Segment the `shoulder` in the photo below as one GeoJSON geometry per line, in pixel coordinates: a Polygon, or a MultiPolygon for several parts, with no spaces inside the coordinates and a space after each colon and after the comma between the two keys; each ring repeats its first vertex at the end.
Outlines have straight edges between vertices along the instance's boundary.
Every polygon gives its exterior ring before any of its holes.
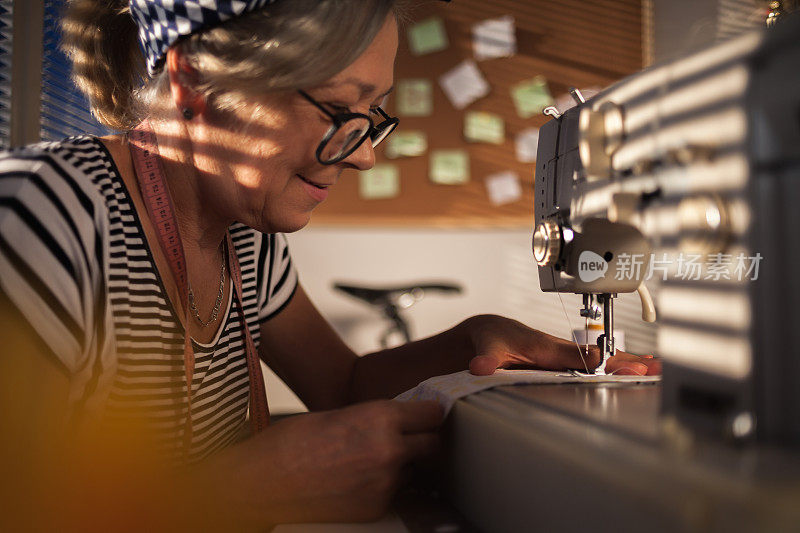
{"type": "Polygon", "coordinates": [[[22,147],[0,152],[0,163],[4,168],[9,166],[35,168],[45,164],[55,165],[65,169],[81,171],[88,174],[95,173],[99,170],[98,165],[103,168],[109,168],[108,163],[109,155],[100,141],[93,137],[84,135],[71,137],[58,141],[36,143],[22,147]]]}
{"type": "Polygon", "coordinates": [[[41,143],[10,151],[0,152],[0,292],[7,296],[10,307],[28,322],[57,358],[71,373],[85,368],[97,344],[105,341],[95,335],[95,326],[105,318],[103,294],[109,234],[108,211],[100,185],[109,179],[109,161],[98,142],[88,137],[79,137],[53,143],[41,143]]]}
{"type": "Polygon", "coordinates": [[[27,196],[41,194],[52,201],[56,198],[66,201],[65,207],[75,209],[79,208],[93,215],[102,200],[101,188],[104,182],[110,179],[113,163],[100,142],[90,136],[78,136],[55,142],[43,142],[11,150],[0,152],[0,196],[5,198],[14,197],[21,199],[27,196]]]}
{"type": "MultiPolygon", "coordinates": [[[[99,141],[91,137],[70,137],[62,141],[40,143],[0,153],[0,236],[3,252],[9,256],[27,258],[18,265],[21,270],[31,272],[49,265],[54,269],[62,268],[77,279],[79,270],[104,264],[102,256],[109,229],[107,198],[103,191],[110,190],[112,162],[99,141]]],[[[47,271],[41,271],[39,275],[47,277],[47,271]]]]}

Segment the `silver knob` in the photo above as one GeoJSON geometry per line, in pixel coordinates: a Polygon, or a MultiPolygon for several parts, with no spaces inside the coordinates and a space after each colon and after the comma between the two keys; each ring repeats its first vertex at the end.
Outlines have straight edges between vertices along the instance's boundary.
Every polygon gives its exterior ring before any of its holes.
{"type": "Polygon", "coordinates": [[[561,229],[559,225],[552,221],[546,221],[539,224],[534,233],[532,245],[534,258],[539,266],[553,266],[557,261],[561,252],[561,229]]]}
{"type": "Polygon", "coordinates": [[[610,178],[611,166],[611,158],[621,145],[624,135],[624,122],[622,108],[618,105],[610,101],[602,104],[595,110],[588,106],[582,109],[579,118],[579,140],[578,144],[580,159],[590,181],[610,178]]]}
{"type": "Polygon", "coordinates": [[[678,209],[680,247],[682,252],[711,254],[722,252],[726,247],[730,238],[731,230],[727,207],[724,201],[718,195],[708,194],[688,197],[681,200],[678,209]]]}

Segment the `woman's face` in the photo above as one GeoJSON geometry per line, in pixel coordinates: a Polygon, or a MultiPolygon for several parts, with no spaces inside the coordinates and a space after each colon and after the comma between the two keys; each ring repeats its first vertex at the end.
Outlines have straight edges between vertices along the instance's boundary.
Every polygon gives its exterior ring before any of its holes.
{"type": "MultiPolygon", "coordinates": [[[[368,139],[357,150],[341,162],[331,165],[321,165],[316,158],[316,149],[332,124],[330,118],[297,92],[287,94],[266,96],[255,117],[242,117],[250,124],[239,131],[220,131],[214,144],[222,147],[225,155],[219,154],[219,161],[226,162],[215,172],[232,178],[224,181],[233,187],[225,191],[211,191],[213,198],[222,193],[229,198],[233,213],[226,213],[236,220],[263,232],[289,232],[298,230],[308,223],[312,211],[333,191],[342,171],[347,168],[365,170],[374,166],[374,151],[368,139]]],[[[346,110],[367,114],[392,90],[394,61],[398,42],[396,20],[391,14],[371,44],[355,62],[320,86],[305,90],[310,96],[334,114],[346,110]]],[[[373,114],[373,119],[377,124],[381,120],[373,114]]],[[[218,178],[213,188],[222,185],[218,178]]]]}

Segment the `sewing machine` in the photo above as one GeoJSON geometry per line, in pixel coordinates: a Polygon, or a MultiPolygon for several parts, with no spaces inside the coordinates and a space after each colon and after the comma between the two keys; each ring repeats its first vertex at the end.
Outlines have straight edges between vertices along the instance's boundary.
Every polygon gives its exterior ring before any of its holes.
{"type": "Polygon", "coordinates": [[[606,357],[614,353],[613,300],[617,293],[639,291],[643,320],[654,321],[657,313],[644,278],[659,285],[658,355],[664,358],[664,413],[690,429],[726,438],[800,444],[800,389],[796,386],[799,312],[795,304],[800,287],[792,269],[800,257],[795,201],[800,197],[800,22],[796,17],[768,32],[754,33],[733,42],[630,77],[586,102],[577,90],[572,92],[577,105],[562,115],[554,108],[545,110],[555,118],[541,128],[535,179],[536,197],[533,247],[542,290],[584,294],[582,317],[597,318],[603,304],[604,334],[600,343],[606,357]]]}
{"type": "Polygon", "coordinates": [[[500,387],[457,402],[449,420],[449,487],[458,508],[480,528],[490,531],[552,530],[635,531],[795,531],[800,523],[797,501],[800,496],[800,388],[796,383],[800,368],[800,276],[793,274],[800,262],[800,81],[800,16],[789,17],[771,28],[635,74],[585,101],[579,91],[572,92],[577,105],[562,114],[549,108],[552,119],[541,128],[535,175],[535,226],[532,249],[543,291],[583,294],[582,318],[603,320],[604,333],[598,344],[606,357],[615,352],[613,302],[618,294],[639,292],[643,320],[657,323],[657,353],[664,361],[662,385],[565,385],[500,387]]]}

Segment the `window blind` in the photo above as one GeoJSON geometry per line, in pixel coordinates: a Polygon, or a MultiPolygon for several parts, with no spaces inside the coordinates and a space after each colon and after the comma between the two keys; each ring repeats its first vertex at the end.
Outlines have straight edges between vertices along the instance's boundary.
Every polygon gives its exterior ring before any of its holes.
{"type": "Polygon", "coordinates": [[[0,149],[5,149],[9,146],[10,126],[11,88],[11,55],[13,42],[12,35],[12,28],[13,0],[0,0],[0,149]]]}
{"type": "Polygon", "coordinates": [[[71,80],[71,67],[69,59],[59,49],[61,34],[59,21],[66,4],[65,0],[44,0],[44,9],[41,113],[40,123],[42,140],[56,140],[73,135],[80,134],[105,135],[109,133],[109,129],[98,123],[90,113],[88,101],[80,92],[71,80]]]}

